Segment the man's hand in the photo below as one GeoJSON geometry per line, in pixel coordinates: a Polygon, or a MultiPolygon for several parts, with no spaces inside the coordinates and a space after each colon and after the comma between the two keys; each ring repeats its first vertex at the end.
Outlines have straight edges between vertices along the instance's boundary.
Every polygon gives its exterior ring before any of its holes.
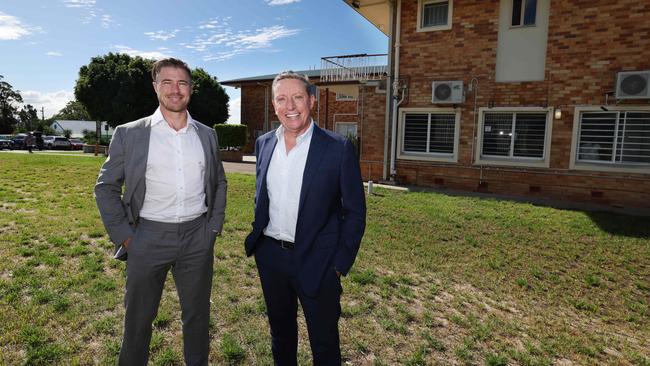
{"type": "Polygon", "coordinates": [[[131,241],[132,237],[127,238],[122,244],[122,248],[123,247],[128,250],[128,247],[131,241]]]}

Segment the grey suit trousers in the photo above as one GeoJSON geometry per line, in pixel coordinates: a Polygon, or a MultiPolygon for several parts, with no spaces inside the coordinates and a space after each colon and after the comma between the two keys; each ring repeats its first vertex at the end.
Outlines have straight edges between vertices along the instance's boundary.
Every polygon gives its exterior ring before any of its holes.
{"type": "Polygon", "coordinates": [[[189,365],[208,365],[209,335],[210,297],[212,282],[214,242],[217,236],[208,227],[205,215],[191,221],[177,224],[162,223],[140,219],[128,248],[127,271],[125,302],[126,313],[124,324],[124,333],[119,358],[119,365],[143,366],[147,364],[152,330],[152,323],[156,316],[164,285],[168,272],[171,268],[181,305],[185,363],[189,365]]]}

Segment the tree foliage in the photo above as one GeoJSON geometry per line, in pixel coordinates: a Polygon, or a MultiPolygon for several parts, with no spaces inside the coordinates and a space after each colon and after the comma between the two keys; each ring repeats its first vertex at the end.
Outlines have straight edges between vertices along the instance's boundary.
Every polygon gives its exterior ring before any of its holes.
{"type": "MultiPolygon", "coordinates": [[[[110,54],[92,58],[90,63],[80,69],[79,76],[75,88],[75,98],[88,112],[90,119],[95,120],[107,121],[112,127],[150,115],[158,107],[158,101],[153,89],[150,71],[155,61],[122,54],[110,54]]],[[[215,77],[211,76],[202,69],[198,68],[191,71],[193,88],[190,102],[188,109],[193,118],[208,125],[216,123],[224,123],[228,118],[228,96],[215,77]]]]}
{"type": "Polygon", "coordinates": [[[0,75],[0,133],[5,134],[12,133],[15,127],[19,122],[17,104],[24,102],[19,92],[13,89],[12,85],[2,80],[4,76],[0,75]]]}
{"type": "Polygon", "coordinates": [[[193,91],[188,109],[193,119],[197,120],[207,125],[226,123],[228,116],[228,107],[229,97],[222,86],[218,82],[217,78],[212,76],[201,68],[192,69],[192,77],[193,91]]]}
{"type": "Polygon", "coordinates": [[[30,104],[26,104],[28,105],[24,105],[18,113],[19,121],[20,125],[24,130],[29,131],[33,130],[37,127],[39,120],[37,110],[30,104]]]}
{"type": "Polygon", "coordinates": [[[153,61],[124,54],[110,54],[92,58],[89,64],[81,67],[75,89],[75,97],[87,110],[91,119],[107,121],[113,127],[151,114],[158,105],[157,99],[153,90],[150,72],[153,61]]]}
{"type": "Polygon", "coordinates": [[[72,100],[67,103],[66,106],[53,116],[53,119],[58,120],[83,120],[88,121],[92,120],[88,112],[82,103],[76,100],[72,100]]]}

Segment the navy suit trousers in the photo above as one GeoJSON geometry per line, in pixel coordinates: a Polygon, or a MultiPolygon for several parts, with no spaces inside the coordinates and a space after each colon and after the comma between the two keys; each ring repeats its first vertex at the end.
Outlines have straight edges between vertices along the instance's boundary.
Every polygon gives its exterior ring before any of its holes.
{"type": "Polygon", "coordinates": [[[313,359],[313,364],[319,366],[332,365],[341,366],[341,358],[338,325],[341,312],[340,299],[342,289],[340,281],[334,268],[326,272],[322,280],[319,292],[313,297],[306,296],[301,290],[296,277],[296,259],[294,250],[284,249],[271,239],[262,235],[257,245],[255,255],[268,315],[271,330],[273,358],[276,366],[297,366],[297,347],[298,341],[297,318],[297,305],[299,300],[305,316],[313,359]]]}

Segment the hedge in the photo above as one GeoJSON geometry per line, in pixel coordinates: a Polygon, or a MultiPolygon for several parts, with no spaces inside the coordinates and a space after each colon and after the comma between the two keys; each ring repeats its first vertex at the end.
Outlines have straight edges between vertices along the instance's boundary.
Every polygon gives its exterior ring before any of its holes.
{"type": "Polygon", "coordinates": [[[229,148],[239,148],[243,147],[246,143],[247,137],[247,126],[240,124],[215,124],[214,128],[217,134],[220,148],[224,149],[229,148]]]}

